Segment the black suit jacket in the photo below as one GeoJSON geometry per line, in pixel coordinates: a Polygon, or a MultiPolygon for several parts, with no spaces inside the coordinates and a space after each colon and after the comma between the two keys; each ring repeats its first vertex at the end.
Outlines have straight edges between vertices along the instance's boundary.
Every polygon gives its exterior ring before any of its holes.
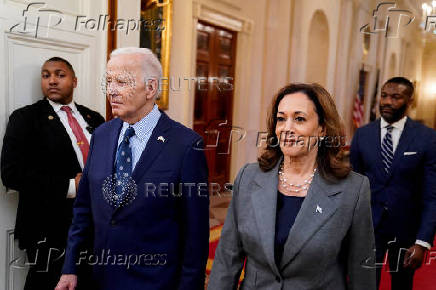
{"type": "MultiPolygon", "coordinates": [[[[70,179],[74,178],[81,170],[80,166],[69,136],[57,115],[48,101],[44,99],[15,111],[11,114],[4,138],[1,159],[1,175],[4,186],[19,191],[19,201],[15,229],[15,236],[19,241],[19,248],[24,249],[32,247],[39,241],[46,239],[53,245],[64,247],[66,242],[68,229],[72,219],[72,209],[73,199],[66,199],[70,179]]],[[[75,105],[89,126],[87,130],[91,132],[105,121],[100,114],[85,107],[77,104],[75,105]]]]}

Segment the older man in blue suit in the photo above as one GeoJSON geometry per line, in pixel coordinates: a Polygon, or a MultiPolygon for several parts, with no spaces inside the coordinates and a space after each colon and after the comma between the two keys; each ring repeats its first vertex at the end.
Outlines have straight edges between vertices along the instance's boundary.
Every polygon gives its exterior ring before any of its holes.
{"type": "Polygon", "coordinates": [[[63,273],[56,289],[74,289],[77,282],[76,270],[79,263],[90,263],[94,270],[93,276],[98,288],[107,290],[116,289],[185,289],[189,290],[204,289],[205,268],[208,252],[209,223],[207,181],[208,171],[201,137],[191,130],[172,120],[163,112],[159,111],[155,101],[158,91],[158,81],[163,73],[158,59],[147,49],[131,48],[114,50],[108,63],[107,84],[106,94],[111,103],[113,115],[118,117],[97,129],[91,141],[89,157],[80,182],[78,194],[74,207],[74,218],[70,229],[63,273]],[[87,253],[80,247],[91,238],[94,243],[94,253],[87,253]]]}
{"type": "Polygon", "coordinates": [[[381,271],[380,265],[384,263],[384,257],[387,251],[392,281],[392,290],[405,289],[411,290],[413,285],[413,277],[415,270],[421,266],[427,249],[430,249],[434,239],[436,223],[436,132],[429,128],[407,117],[406,113],[409,106],[413,101],[413,95],[414,87],[410,81],[401,77],[395,77],[387,81],[382,88],[379,110],[382,118],[357,130],[354,136],[351,147],[351,160],[354,170],[367,176],[370,181],[372,196],[372,209],[376,240],[376,253],[378,265],[377,280],[379,284],[381,271]]]}

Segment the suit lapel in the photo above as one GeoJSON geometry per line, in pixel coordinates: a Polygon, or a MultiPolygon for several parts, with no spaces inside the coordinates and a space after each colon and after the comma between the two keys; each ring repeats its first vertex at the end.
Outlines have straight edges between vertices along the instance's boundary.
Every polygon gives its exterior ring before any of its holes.
{"type": "Polygon", "coordinates": [[[254,210],[257,225],[263,248],[269,264],[276,274],[279,274],[277,266],[275,262],[274,253],[275,228],[276,220],[277,195],[278,183],[278,168],[281,161],[280,159],[275,168],[267,172],[259,172],[254,179],[256,188],[251,196],[252,203],[254,210]]]}
{"type": "Polygon", "coordinates": [[[161,115],[157,124],[153,131],[141,156],[136,165],[132,174],[132,177],[137,184],[143,175],[145,174],[159,154],[169,141],[169,137],[166,131],[171,127],[170,120],[165,113],[161,112],[161,115]]]}
{"type": "Polygon", "coordinates": [[[107,172],[111,174],[114,174],[114,167],[117,149],[118,149],[118,141],[123,122],[119,118],[115,118],[110,122],[114,122],[114,124],[108,134],[107,137],[108,150],[105,150],[104,167],[104,172],[107,172]]]}
{"type": "Polygon", "coordinates": [[[280,265],[280,270],[287,266],[300,251],[307,242],[331,217],[337,209],[337,204],[328,197],[343,191],[334,184],[328,182],[319,175],[319,173],[316,173],[313,180],[306,197],[291,229],[284,247],[282,259],[280,265]]]}
{"type": "Polygon", "coordinates": [[[49,138],[55,138],[49,143],[53,145],[60,143],[63,148],[69,148],[71,155],[74,156],[77,163],[77,167],[80,168],[80,164],[77,160],[77,157],[73,147],[72,142],[65,128],[60,119],[48,101],[43,99],[41,108],[43,121],[46,123],[50,130],[50,134],[49,138]]]}
{"type": "Polygon", "coordinates": [[[87,124],[86,130],[92,135],[92,134],[94,130],[98,125],[96,124],[96,120],[86,111],[85,107],[82,106],[76,103],[75,104],[75,105],[80,114],[83,118],[87,124]]]}
{"type": "Polygon", "coordinates": [[[53,133],[53,135],[58,137],[62,136],[64,142],[70,144],[71,148],[74,150],[72,146],[71,141],[67,132],[60,119],[56,113],[53,108],[47,100],[43,100],[42,107],[42,113],[43,111],[42,117],[47,123],[53,133]]]}
{"type": "Polygon", "coordinates": [[[413,121],[409,118],[408,117],[404,127],[404,128],[399,140],[397,147],[395,151],[394,156],[392,163],[390,172],[392,173],[401,161],[403,155],[404,156],[405,151],[408,147],[410,143],[414,140],[416,134],[416,130],[413,130],[414,125],[413,121]]]}
{"type": "Polygon", "coordinates": [[[377,165],[376,166],[379,175],[382,179],[386,179],[387,174],[384,169],[384,165],[382,161],[381,148],[381,122],[379,118],[378,120],[372,123],[373,129],[369,131],[374,133],[372,139],[370,142],[374,147],[373,152],[375,152],[376,159],[375,161],[377,165]]]}

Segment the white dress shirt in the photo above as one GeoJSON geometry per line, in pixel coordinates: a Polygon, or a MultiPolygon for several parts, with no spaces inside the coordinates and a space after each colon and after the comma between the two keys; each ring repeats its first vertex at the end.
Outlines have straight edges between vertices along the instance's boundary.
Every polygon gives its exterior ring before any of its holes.
{"type": "Polygon", "coordinates": [[[404,117],[398,121],[391,124],[390,124],[383,119],[383,117],[382,116],[380,124],[381,128],[381,144],[387,132],[387,128],[386,127],[390,125],[393,127],[391,134],[392,135],[393,153],[395,153],[395,151],[398,145],[399,141],[399,140],[404,129],[405,124],[407,120],[407,116],[404,117]]]}
{"type": "MultiPolygon", "coordinates": [[[[398,121],[391,124],[390,124],[385,120],[384,120],[382,116],[380,124],[381,130],[381,144],[387,132],[387,126],[391,125],[393,128],[391,133],[392,137],[393,148],[393,152],[394,154],[397,147],[402,133],[404,129],[405,124],[407,120],[407,116],[404,116],[403,118],[398,121]]],[[[430,250],[432,246],[428,243],[424,241],[420,240],[416,240],[415,244],[417,244],[426,248],[430,250]]]]}
{"type": "MultiPolygon", "coordinates": [[[[67,114],[65,111],[61,110],[61,106],[67,106],[71,108],[72,114],[76,119],[81,127],[83,132],[89,143],[91,138],[91,135],[86,128],[88,125],[82,116],[73,102],[66,105],[56,103],[48,99],[49,102],[58,116],[61,122],[65,128],[72,143],[73,148],[76,154],[77,159],[82,169],[84,168],[83,155],[77,142],[76,136],[74,134],[69,124],[67,114]]],[[[70,179],[69,187],[67,194],[67,198],[73,198],[76,196],[76,192],[75,179],[70,179]]]]}
{"type": "Polygon", "coordinates": [[[118,146],[120,145],[123,139],[124,135],[126,131],[129,126],[134,127],[135,135],[130,138],[129,146],[132,151],[132,173],[135,168],[138,161],[147,144],[150,137],[160,118],[161,114],[159,110],[157,105],[154,105],[153,109],[144,117],[136,123],[132,125],[126,122],[124,122],[119,134],[118,142],[118,146]]]}

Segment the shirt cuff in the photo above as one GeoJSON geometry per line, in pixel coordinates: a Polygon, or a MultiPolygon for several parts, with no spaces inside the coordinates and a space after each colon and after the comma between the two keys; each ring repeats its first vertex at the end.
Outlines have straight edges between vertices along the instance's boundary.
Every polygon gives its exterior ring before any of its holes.
{"type": "Polygon", "coordinates": [[[69,186],[67,194],[67,198],[75,198],[76,196],[76,190],[75,179],[70,179],[69,186]]]}
{"type": "Polygon", "coordinates": [[[416,240],[415,244],[422,246],[428,249],[429,250],[431,249],[431,245],[427,242],[420,240],[416,240]]]}

